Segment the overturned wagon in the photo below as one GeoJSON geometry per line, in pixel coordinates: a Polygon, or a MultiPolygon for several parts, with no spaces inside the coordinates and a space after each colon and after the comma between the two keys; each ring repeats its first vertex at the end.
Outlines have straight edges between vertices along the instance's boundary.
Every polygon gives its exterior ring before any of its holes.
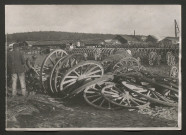
{"type": "MultiPolygon", "coordinates": [[[[112,54],[100,62],[92,60],[85,60],[85,59],[82,53],[75,53],[68,55],[66,51],[60,49],[52,52],[45,58],[42,64],[40,72],[40,79],[43,87],[42,92],[48,94],[52,96],[57,96],[64,100],[68,100],[81,93],[83,93],[84,100],[88,103],[93,106],[102,109],[117,109],[122,107],[133,108],[138,108],[141,106],[148,104],[152,102],[170,106],[177,106],[178,94],[178,80],[174,78],[170,78],[164,77],[163,81],[159,81],[158,76],[152,75],[145,71],[144,67],[140,65],[139,61],[130,55],[127,51],[123,50],[113,50],[112,54]]],[[[163,77],[159,77],[162,79],[163,77]]]]}

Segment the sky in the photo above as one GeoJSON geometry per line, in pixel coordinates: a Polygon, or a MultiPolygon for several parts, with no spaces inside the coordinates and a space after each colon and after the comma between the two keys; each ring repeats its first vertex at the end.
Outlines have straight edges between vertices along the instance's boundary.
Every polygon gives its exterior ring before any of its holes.
{"type": "Polygon", "coordinates": [[[178,23],[178,25],[181,30],[181,5],[5,5],[5,32],[9,34],[14,33],[26,32],[39,31],[56,31],[92,33],[115,34],[133,34],[135,29],[136,35],[145,35],[168,36],[175,36],[174,27],[174,18],[178,23]]]}

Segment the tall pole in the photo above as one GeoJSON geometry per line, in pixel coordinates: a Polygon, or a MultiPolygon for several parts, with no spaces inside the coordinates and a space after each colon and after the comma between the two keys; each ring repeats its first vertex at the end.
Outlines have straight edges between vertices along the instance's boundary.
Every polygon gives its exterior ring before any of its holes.
{"type": "Polygon", "coordinates": [[[179,37],[178,36],[179,31],[180,33],[178,25],[176,20],[174,20],[175,26],[175,37],[179,37]]]}
{"type": "Polygon", "coordinates": [[[174,20],[175,26],[175,37],[177,37],[177,33],[176,24],[176,20],[174,20]]]}

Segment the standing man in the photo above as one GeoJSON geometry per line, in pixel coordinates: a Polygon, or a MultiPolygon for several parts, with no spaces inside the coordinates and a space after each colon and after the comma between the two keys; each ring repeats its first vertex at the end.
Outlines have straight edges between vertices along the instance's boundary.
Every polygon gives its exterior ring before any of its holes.
{"type": "Polygon", "coordinates": [[[12,96],[16,96],[17,94],[17,84],[18,76],[20,81],[22,94],[24,96],[26,96],[26,92],[25,75],[25,68],[24,63],[25,65],[25,60],[22,52],[20,52],[19,44],[15,43],[13,46],[13,51],[9,53],[8,58],[8,64],[10,67],[10,71],[12,79],[12,96]]]}

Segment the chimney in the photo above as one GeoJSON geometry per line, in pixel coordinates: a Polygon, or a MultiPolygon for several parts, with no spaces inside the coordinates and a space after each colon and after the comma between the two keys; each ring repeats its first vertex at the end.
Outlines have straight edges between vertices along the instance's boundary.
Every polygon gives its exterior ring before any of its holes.
{"type": "Polygon", "coordinates": [[[135,35],[135,29],[134,31],[134,37],[135,35]]]}

